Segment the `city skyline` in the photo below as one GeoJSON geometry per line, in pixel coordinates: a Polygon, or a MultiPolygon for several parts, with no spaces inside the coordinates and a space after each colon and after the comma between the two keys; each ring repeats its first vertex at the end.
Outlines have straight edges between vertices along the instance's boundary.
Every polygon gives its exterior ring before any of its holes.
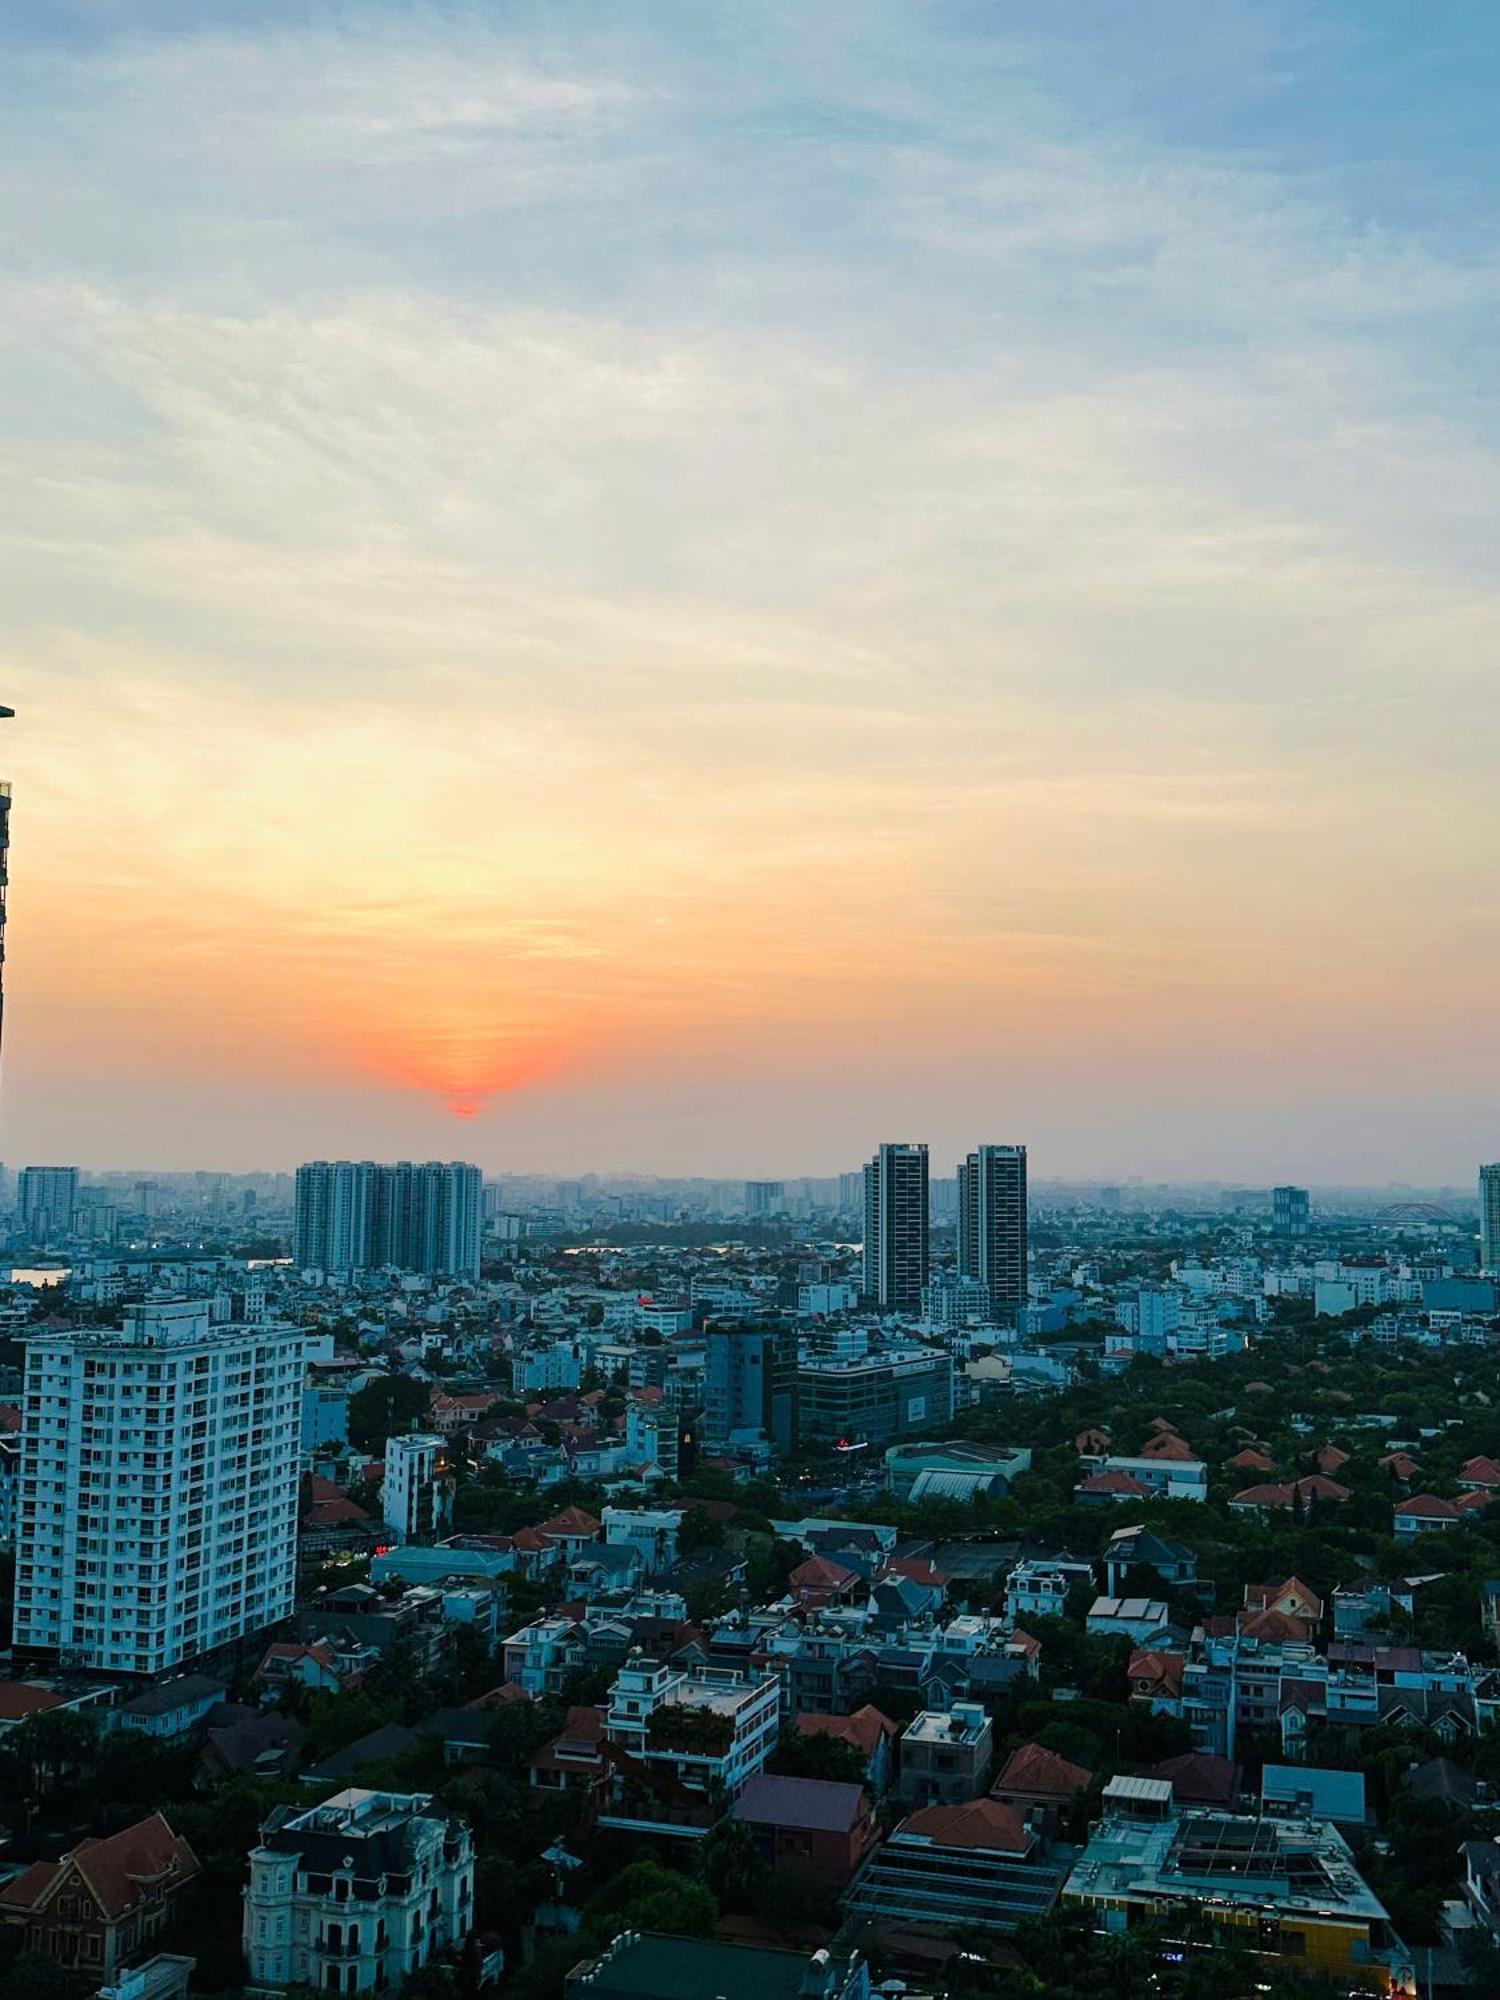
{"type": "Polygon", "coordinates": [[[1148,31],[1103,9],[749,5],[725,25],[670,9],[367,9],[309,24],[303,10],[143,2],[120,10],[14,9],[0,33],[13,218],[3,342],[16,393],[7,438],[6,772],[14,779],[3,1144],[6,1159],[450,1157],[543,1172],[605,1157],[644,1171],[845,1171],[883,1131],[924,1131],[943,1160],[983,1128],[1028,1133],[1047,1174],[1463,1184],[1496,1150],[1495,724],[1497,446],[1484,334],[1500,289],[1491,93],[1500,22],[1462,11],[1421,23],[1383,6],[1153,7],[1148,31]]]}

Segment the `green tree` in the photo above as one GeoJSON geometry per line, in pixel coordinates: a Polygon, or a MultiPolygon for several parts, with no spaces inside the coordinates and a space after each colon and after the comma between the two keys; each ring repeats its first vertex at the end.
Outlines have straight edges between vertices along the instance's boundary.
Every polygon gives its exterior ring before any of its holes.
{"type": "Polygon", "coordinates": [[[428,1386],[405,1375],[392,1374],[371,1382],[352,1396],[349,1403],[349,1434],[352,1442],[364,1449],[377,1449],[390,1437],[407,1431],[427,1413],[429,1397],[428,1386]]]}
{"type": "Polygon", "coordinates": [[[780,1775],[865,1785],[867,1776],[864,1756],[856,1745],[841,1737],[823,1733],[805,1735],[788,1726],[782,1731],[770,1769],[780,1775]]]}

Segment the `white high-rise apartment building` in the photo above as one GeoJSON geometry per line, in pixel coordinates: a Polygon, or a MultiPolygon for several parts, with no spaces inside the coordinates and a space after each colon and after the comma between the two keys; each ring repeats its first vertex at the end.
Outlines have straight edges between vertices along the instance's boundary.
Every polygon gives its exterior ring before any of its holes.
{"type": "Polygon", "coordinates": [[[32,1240],[43,1241],[67,1235],[71,1229],[73,1214],[78,1204],[79,1170],[75,1167],[26,1166],[22,1169],[18,1181],[18,1209],[23,1232],[32,1240]]]}
{"type": "Polygon", "coordinates": [[[427,1433],[393,1436],[386,1440],[384,1476],[381,1491],[383,1521],[399,1542],[432,1540],[451,1524],[455,1483],[450,1446],[445,1438],[427,1433]]]}
{"type": "Polygon", "coordinates": [[[127,1305],[123,1326],[40,1335],[27,1341],[14,1629],[17,1650],[92,1670],[156,1675],[279,1621],[294,1607],[303,1334],[291,1326],[213,1326],[208,1301],[127,1305]]]}
{"type": "Polygon", "coordinates": [[[301,1268],[341,1273],[385,1266],[426,1274],[477,1279],[480,1267],[483,1203],[482,1175],[477,1167],[463,1162],[394,1163],[319,1161],[300,1166],[295,1180],[294,1262],[301,1268]]]}
{"type": "Polygon", "coordinates": [[[1479,1178],[1481,1265],[1485,1270],[1500,1271],[1500,1161],[1481,1166],[1479,1178]]]}

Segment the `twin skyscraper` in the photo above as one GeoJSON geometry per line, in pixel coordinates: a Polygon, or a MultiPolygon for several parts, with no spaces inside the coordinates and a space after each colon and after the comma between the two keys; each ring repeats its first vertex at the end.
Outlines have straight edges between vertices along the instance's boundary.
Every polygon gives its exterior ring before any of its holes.
{"type": "MultiPolygon", "coordinates": [[[[864,1168],[864,1290],[868,1300],[891,1313],[920,1314],[929,1272],[929,1151],[926,1144],[894,1142],[883,1144],[864,1168]]],[[[1015,1308],[1026,1300],[1028,1247],[1027,1152],[1022,1145],[983,1144],[958,1165],[958,1272],[986,1290],[992,1308],[1015,1308]]]]}

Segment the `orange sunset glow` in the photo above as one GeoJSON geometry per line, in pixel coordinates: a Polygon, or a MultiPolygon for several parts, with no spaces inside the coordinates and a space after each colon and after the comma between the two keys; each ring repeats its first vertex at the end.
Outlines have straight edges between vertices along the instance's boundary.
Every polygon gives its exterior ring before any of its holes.
{"type": "Polygon", "coordinates": [[[929,1134],[938,1157],[981,1128],[1030,1134],[1037,1172],[1454,1178],[1482,1155],[1497,945],[1499,602],[1492,573],[1497,457],[1450,428],[1482,266],[1405,214],[1372,231],[1336,159],[1218,154],[1191,125],[1115,90],[1129,47],[1099,65],[1087,116],[1048,22],[1004,48],[930,10],[830,19],[817,104],[792,102],[790,28],[768,16],[732,74],[706,48],[583,16],[536,57],[507,16],[265,29],[228,21],[162,44],[130,31],[61,71],[31,52],[15,156],[37,256],[3,282],[17,416],[7,454],[6,773],[14,780],[5,1157],[276,1166],[308,1155],[452,1151],[494,1168],[836,1172],[889,1130],[929,1134]]]}

